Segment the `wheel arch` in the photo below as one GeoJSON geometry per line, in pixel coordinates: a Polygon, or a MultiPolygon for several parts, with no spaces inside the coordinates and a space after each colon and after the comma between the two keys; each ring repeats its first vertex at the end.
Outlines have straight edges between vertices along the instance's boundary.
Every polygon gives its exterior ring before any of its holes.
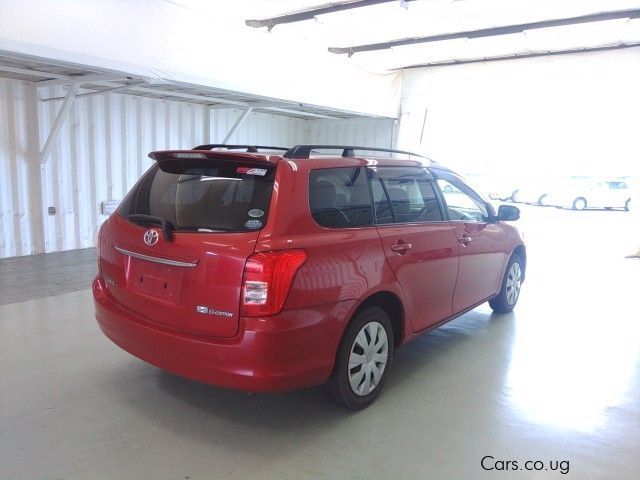
{"type": "Polygon", "coordinates": [[[394,347],[397,348],[402,344],[405,336],[406,314],[402,301],[398,295],[390,291],[383,290],[373,293],[362,301],[357,307],[351,316],[349,324],[358,313],[369,306],[375,306],[385,311],[389,317],[393,329],[394,341],[394,347]]]}

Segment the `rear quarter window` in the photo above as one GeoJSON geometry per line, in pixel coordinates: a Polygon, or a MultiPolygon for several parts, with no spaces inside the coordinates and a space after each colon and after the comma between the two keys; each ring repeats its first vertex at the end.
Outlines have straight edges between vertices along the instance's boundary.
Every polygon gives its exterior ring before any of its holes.
{"type": "Polygon", "coordinates": [[[218,232],[223,231],[234,232],[260,230],[265,224],[274,181],[275,166],[257,166],[228,161],[198,160],[172,160],[160,162],[149,170],[127,196],[118,210],[119,214],[125,217],[134,214],[140,214],[161,217],[170,222],[177,232],[218,232]]]}
{"type": "Polygon", "coordinates": [[[359,167],[346,167],[311,170],[309,178],[309,206],[313,218],[318,225],[328,228],[345,228],[371,226],[373,221],[371,197],[366,169],[359,167]]]}

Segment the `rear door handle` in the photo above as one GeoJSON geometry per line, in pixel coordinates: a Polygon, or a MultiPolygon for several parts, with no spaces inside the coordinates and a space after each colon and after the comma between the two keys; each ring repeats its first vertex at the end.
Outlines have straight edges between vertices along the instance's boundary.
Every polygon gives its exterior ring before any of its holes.
{"type": "Polygon", "coordinates": [[[398,253],[399,255],[403,255],[409,250],[413,247],[410,243],[406,243],[403,241],[399,240],[397,243],[391,246],[391,250],[394,252],[398,253]]]}
{"type": "Polygon", "coordinates": [[[461,245],[465,246],[469,246],[470,245],[472,241],[472,237],[469,235],[465,233],[466,234],[462,234],[458,239],[458,241],[461,245]]]}

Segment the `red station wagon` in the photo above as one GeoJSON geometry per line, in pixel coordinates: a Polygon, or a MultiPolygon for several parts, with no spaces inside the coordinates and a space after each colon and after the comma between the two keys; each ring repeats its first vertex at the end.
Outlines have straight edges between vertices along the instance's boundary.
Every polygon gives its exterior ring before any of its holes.
{"type": "Polygon", "coordinates": [[[389,372],[395,350],[418,335],[435,328],[487,301],[496,312],[510,312],[517,302],[526,267],[525,247],[517,230],[503,222],[519,218],[518,208],[502,205],[497,212],[451,170],[412,153],[392,150],[345,146],[300,145],[287,150],[274,147],[204,145],[188,151],[157,151],[148,155],[157,162],[142,176],[114,214],[101,226],[98,243],[99,273],[93,284],[97,320],[104,333],[124,350],[169,372],[205,383],[252,392],[277,392],[323,384],[330,400],[352,409],[364,408],[376,399],[389,372]],[[320,150],[338,153],[319,156],[320,150]]]}

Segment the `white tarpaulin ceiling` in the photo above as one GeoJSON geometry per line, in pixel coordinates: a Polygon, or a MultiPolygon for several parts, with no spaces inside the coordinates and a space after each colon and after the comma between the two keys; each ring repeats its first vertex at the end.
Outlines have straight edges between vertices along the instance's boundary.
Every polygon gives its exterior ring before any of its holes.
{"type": "MultiPolygon", "coordinates": [[[[272,33],[285,39],[303,39],[328,47],[350,47],[412,37],[419,37],[497,27],[636,8],[640,8],[640,2],[636,0],[421,0],[408,3],[390,2],[357,9],[317,16],[312,20],[274,26],[272,33]]],[[[551,50],[584,48],[634,43],[640,42],[640,19],[621,19],[558,27],[528,30],[522,33],[470,39],[466,38],[413,45],[353,54],[353,62],[371,71],[382,71],[416,65],[534,52],[546,52],[551,50]]]]}
{"type": "Polygon", "coordinates": [[[328,47],[347,47],[410,37],[450,33],[640,7],[639,0],[444,0],[396,1],[317,16],[310,20],[276,26],[271,30],[245,26],[247,19],[263,19],[328,3],[321,0],[215,0],[87,0],[0,0],[0,52],[50,59],[73,65],[94,67],[102,71],[125,73],[158,84],[196,85],[259,96],[264,100],[278,99],[372,116],[397,117],[400,97],[400,77],[393,69],[410,66],[553,50],[636,44],[640,41],[640,20],[626,18],[567,26],[531,30],[507,35],[450,40],[358,53],[352,56],[329,53],[328,47]]]}

